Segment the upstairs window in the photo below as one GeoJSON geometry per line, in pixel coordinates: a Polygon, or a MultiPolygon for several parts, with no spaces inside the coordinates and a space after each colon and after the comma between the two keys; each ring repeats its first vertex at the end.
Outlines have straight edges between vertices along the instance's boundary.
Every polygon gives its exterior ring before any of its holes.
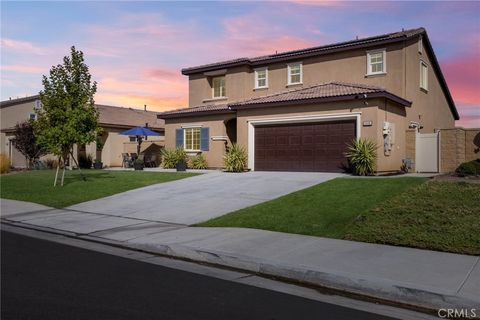
{"type": "Polygon", "coordinates": [[[418,51],[421,55],[423,52],[423,40],[422,36],[420,36],[418,42],[418,51]]]}
{"type": "Polygon", "coordinates": [[[221,98],[226,97],[225,77],[226,76],[219,76],[221,77],[216,77],[212,79],[212,86],[213,98],[221,98]]]}
{"type": "Polygon", "coordinates": [[[200,149],[200,127],[196,127],[192,128],[185,128],[184,131],[184,149],[188,151],[199,151],[200,149]]]}
{"type": "Polygon", "coordinates": [[[386,53],[385,49],[381,49],[383,50],[379,50],[371,51],[367,52],[367,75],[383,74],[386,73],[386,53]]]}
{"type": "Polygon", "coordinates": [[[255,89],[263,88],[267,88],[268,86],[268,69],[266,68],[257,68],[259,69],[255,69],[255,89]]]}
{"type": "Polygon", "coordinates": [[[428,90],[428,68],[427,64],[423,61],[420,61],[420,88],[426,90],[428,90]]]}
{"type": "Polygon", "coordinates": [[[302,63],[293,63],[288,65],[288,85],[301,84],[303,80],[302,67],[302,63]]]}

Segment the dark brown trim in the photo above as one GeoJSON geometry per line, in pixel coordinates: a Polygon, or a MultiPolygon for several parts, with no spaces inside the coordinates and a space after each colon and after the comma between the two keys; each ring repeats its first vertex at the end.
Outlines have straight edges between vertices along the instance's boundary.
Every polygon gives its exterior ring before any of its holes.
{"type": "Polygon", "coordinates": [[[15,105],[33,101],[40,99],[40,96],[38,95],[34,95],[32,96],[26,97],[13,99],[9,100],[5,100],[0,102],[0,108],[2,108],[15,105]]]}
{"type": "Polygon", "coordinates": [[[198,111],[186,112],[167,114],[158,114],[157,117],[159,119],[169,119],[185,117],[192,117],[209,115],[222,114],[231,114],[236,112],[232,110],[208,110],[206,111],[198,111]]]}
{"type": "Polygon", "coordinates": [[[201,66],[181,69],[182,74],[186,75],[219,69],[244,65],[253,66],[257,66],[269,63],[292,60],[296,59],[300,59],[327,54],[358,49],[404,41],[418,35],[405,35],[392,38],[384,38],[387,36],[374,37],[360,40],[356,40],[307,49],[283,53],[262,58],[243,59],[236,61],[222,62],[201,66]]]}
{"type": "Polygon", "coordinates": [[[356,94],[340,96],[308,99],[294,100],[290,100],[274,102],[243,104],[231,105],[231,108],[235,110],[269,107],[284,106],[294,105],[309,104],[343,101],[352,100],[360,100],[378,98],[386,98],[394,102],[406,107],[411,107],[411,102],[396,96],[387,92],[378,92],[376,93],[368,93],[366,98],[363,97],[363,94],[356,94]]]}
{"type": "Polygon", "coordinates": [[[427,33],[425,31],[422,35],[423,39],[423,43],[426,47],[429,52],[430,57],[431,57],[430,61],[434,69],[438,76],[439,81],[444,93],[450,108],[455,120],[459,120],[460,118],[454,102],[443,74],[439,63],[437,59],[430,41],[427,33]]]}

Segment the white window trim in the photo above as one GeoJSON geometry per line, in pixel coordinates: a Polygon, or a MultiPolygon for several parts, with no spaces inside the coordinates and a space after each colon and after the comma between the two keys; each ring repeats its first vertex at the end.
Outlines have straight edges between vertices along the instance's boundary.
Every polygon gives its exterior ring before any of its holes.
{"type": "Polygon", "coordinates": [[[212,99],[210,100],[223,99],[227,98],[226,95],[224,95],[216,97],[214,95],[215,90],[214,83],[214,79],[219,78],[224,78],[225,86],[225,90],[223,91],[226,91],[226,79],[225,75],[219,75],[221,76],[216,76],[212,78],[212,99]]]}
{"type": "Polygon", "coordinates": [[[387,59],[386,50],[384,47],[383,49],[379,49],[368,51],[367,52],[367,76],[374,75],[380,75],[385,74],[387,73],[387,69],[386,67],[387,63],[387,59]],[[381,52],[383,57],[383,70],[379,72],[371,72],[370,56],[375,53],[378,53],[381,52]]]}
{"type": "Polygon", "coordinates": [[[303,63],[301,62],[297,62],[293,63],[287,64],[287,85],[296,85],[303,84],[303,63]],[[292,66],[296,66],[299,65],[300,67],[300,81],[298,82],[292,83],[291,80],[291,68],[292,66]]]}
{"type": "Polygon", "coordinates": [[[254,76],[255,84],[254,89],[263,89],[268,88],[268,67],[261,67],[263,68],[258,68],[254,69],[254,76]],[[265,71],[266,73],[265,82],[265,86],[258,86],[258,72],[261,71],[265,71]]]}
{"type": "Polygon", "coordinates": [[[200,132],[200,138],[199,149],[187,149],[186,146],[186,129],[193,129],[197,128],[199,129],[202,127],[200,126],[189,126],[187,127],[182,127],[183,131],[183,142],[184,140],[183,146],[184,144],[184,150],[187,152],[200,152],[201,150],[201,129],[200,132]]]}
{"type": "Polygon", "coordinates": [[[429,79],[429,67],[427,63],[425,61],[421,60],[420,61],[420,80],[419,87],[423,90],[428,91],[429,79]],[[425,86],[422,86],[423,74],[423,66],[427,67],[426,68],[426,71],[425,86]]]}
{"type": "Polygon", "coordinates": [[[255,167],[254,158],[255,160],[255,126],[259,125],[276,124],[302,123],[313,122],[318,122],[334,120],[348,120],[352,119],[356,120],[356,137],[358,140],[361,136],[361,112],[354,112],[350,113],[317,114],[305,116],[280,117],[272,118],[247,119],[248,127],[247,137],[248,143],[248,168],[253,171],[255,167]]]}

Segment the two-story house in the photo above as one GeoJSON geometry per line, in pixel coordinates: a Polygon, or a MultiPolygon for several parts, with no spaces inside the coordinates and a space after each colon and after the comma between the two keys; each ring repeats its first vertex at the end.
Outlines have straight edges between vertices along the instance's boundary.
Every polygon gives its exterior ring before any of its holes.
{"type": "Polygon", "coordinates": [[[157,116],[165,120],[166,148],[181,146],[190,154],[204,153],[210,167],[222,167],[226,144],[237,142],[248,151],[248,167],[252,170],[313,171],[341,171],[346,162],[344,155],[346,145],[356,138],[370,138],[379,145],[377,171],[399,170],[406,155],[406,130],[415,128],[422,133],[432,133],[439,129],[453,128],[459,116],[425,29],[419,28],[394,33],[317,47],[252,58],[242,58],[182,69],[182,74],[189,76],[189,108],[165,112],[157,116]]]}

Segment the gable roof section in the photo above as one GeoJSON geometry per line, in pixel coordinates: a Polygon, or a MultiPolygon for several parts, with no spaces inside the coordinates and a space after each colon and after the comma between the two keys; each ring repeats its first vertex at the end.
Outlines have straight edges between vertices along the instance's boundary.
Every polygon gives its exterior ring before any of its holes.
{"type": "Polygon", "coordinates": [[[143,126],[147,123],[150,128],[156,129],[160,129],[164,127],[164,121],[157,118],[157,112],[147,111],[137,109],[120,107],[104,105],[95,105],[99,110],[100,115],[99,120],[100,125],[106,126],[117,127],[119,126],[124,127],[130,127],[143,126]]]}
{"type": "Polygon", "coordinates": [[[201,106],[181,109],[165,112],[158,115],[159,118],[176,118],[208,114],[227,113],[231,113],[238,109],[261,107],[272,107],[282,105],[306,104],[357,99],[383,97],[404,106],[410,106],[411,102],[391,93],[380,87],[338,82],[330,82],[328,83],[315,85],[298,89],[285,91],[278,93],[265,96],[227,104],[201,106]]]}
{"type": "Polygon", "coordinates": [[[401,41],[426,33],[425,28],[417,28],[393,33],[391,33],[365,38],[353,40],[320,46],[274,54],[249,58],[246,57],[197,66],[182,69],[182,74],[187,75],[200,72],[211,71],[228,67],[247,65],[253,66],[268,63],[302,58],[340,51],[350,50],[361,47],[368,47],[381,44],[401,41]]]}
{"type": "MultiPolygon", "coordinates": [[[[164,121],[157,118],[157,112],[147,111],[137,109],[113,106],[95,104],[99,111],[99,122],[101,126],[118,127],[126,127],[145,126],[146,122],[152,129],[160,129],[164,128],[164,121]]],[[[34,101],[39,99],[39,94],[27,97],[1,101],[0,104],[1,108],[12,106],[34,101]]]]}
{"type": "Polygon", "coordinates": [[[366,48],[378,45],[392,43],[406,40],[417,37],[422,36],[429,55],[431,56],[431,62],[434,70],[438,77],[441,86],[455,120],[459,120],[459,115],[445,79],[437,59],[425,28],[414,28],[416,29],[403,30],[399,32],[390,33],[366,38],[358,39],[326,45],[274,54],[250,58],[245,57],[236,59],[208,64],[182,69],[182,74],[186,75],[203,72],[244,65],[253,66],[260,66],[268,63],[298,59],[342,51],[351,50],[359,48],[366,48]]]}
{"type": "Polygon", "coordinates": [[[34,95],[26,97],[12,99],[6,100],[0,102],[0,108],[2,108],[18,104],[26,103],[29,102],[34,101],[40,98],[40,96],[38,95],[34,95]]]}

